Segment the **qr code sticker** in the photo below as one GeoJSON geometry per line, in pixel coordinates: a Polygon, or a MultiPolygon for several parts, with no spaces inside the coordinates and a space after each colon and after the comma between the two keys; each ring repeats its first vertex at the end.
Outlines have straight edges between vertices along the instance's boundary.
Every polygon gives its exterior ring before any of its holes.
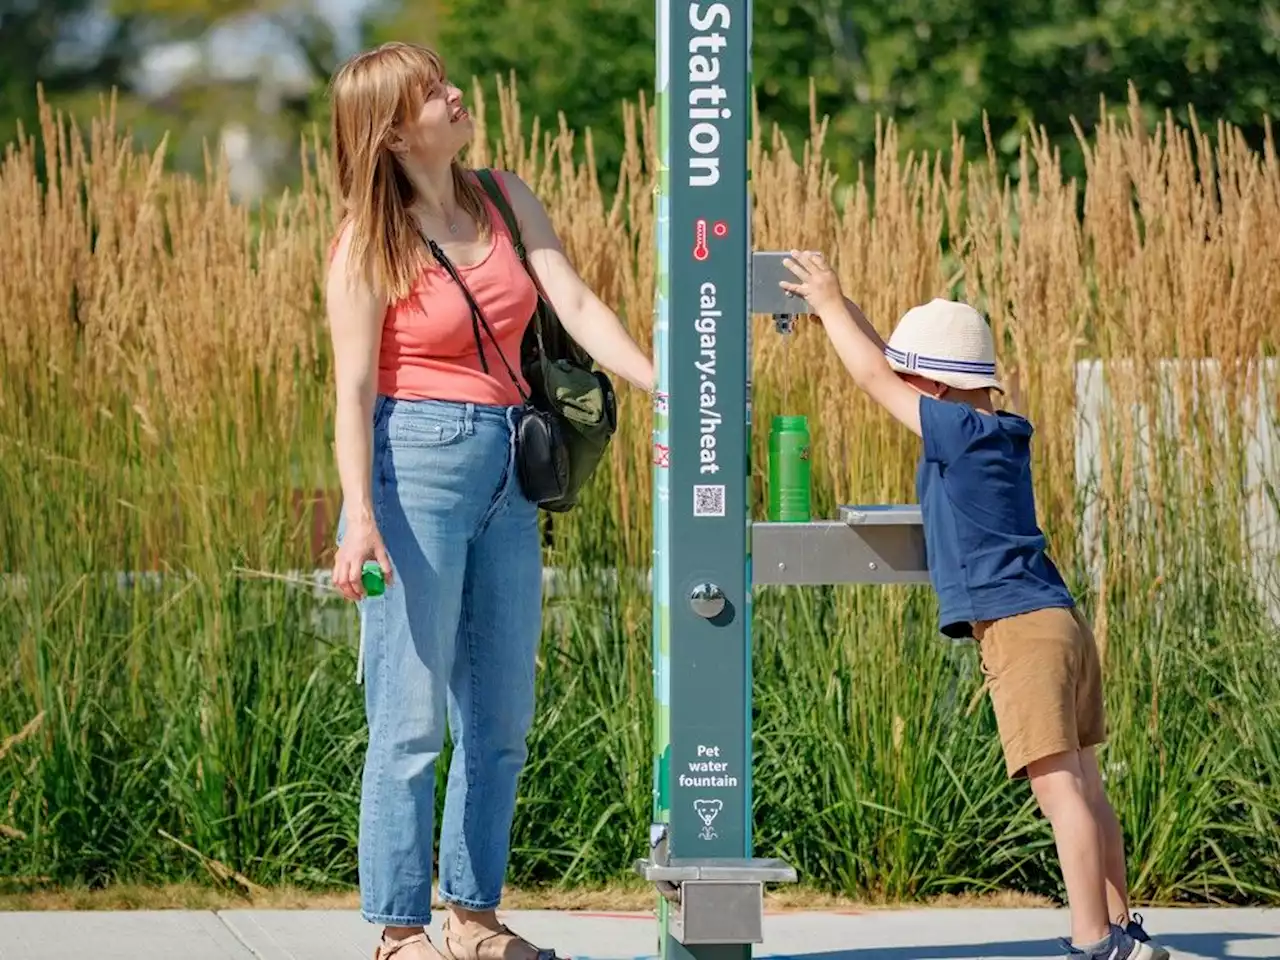
{"type": "Polygon", "coordinates": [[[693,489],[694,499],[694,516],[707,517],[722,517],[726,515],[725,500],[725,485],[694,485],[693,489]]]}

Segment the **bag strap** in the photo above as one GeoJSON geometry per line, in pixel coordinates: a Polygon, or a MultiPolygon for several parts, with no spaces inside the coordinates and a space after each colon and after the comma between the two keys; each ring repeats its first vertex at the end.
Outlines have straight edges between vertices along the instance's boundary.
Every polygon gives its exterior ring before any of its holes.
{"type": "Polygon", "coordinates": [[[488,168],[474,170],[474,172],[483,189],[498,209],[512,238],[517,255],[523,265],[528,269],[526,248],[523,243],[518,221],[506,197],[505,191],[498,182],[493,171],[488,168]]]}
{"type": "Polygon", "coordinates": [[[488,366],[479,335],[479,326],[482,326],[497,350],[512,382],[526,404],[530,403],[531,399],[512,369],[476,301],[454,266],[437,244],[419,231],[434,257],[446,270],[461,289],[469,305],[472,314],[473,332],[476,338],[477,349],[484,371],[488,374],[488,366]]]}
{"type": "MultiPolygon", "coordinates": [[[[498,209],[508,230],[517,256],[533,283],[539,299],[550,308],[550,303],[536,275],[527,260],[527,251],[524,245],[517,217],[507,199],[505,191],[499,183],[493,170],[489,168],[478,168],[474,172],[482,188],[498,209]]],[[[534,323],[539,352],[543,356],[547,355],[543,339],[542,311],[535,311],[534,323]]]]}

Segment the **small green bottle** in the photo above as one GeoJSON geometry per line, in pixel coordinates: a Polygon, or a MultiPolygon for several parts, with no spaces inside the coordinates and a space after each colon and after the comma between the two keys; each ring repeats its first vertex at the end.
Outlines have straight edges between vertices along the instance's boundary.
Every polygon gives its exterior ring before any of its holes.
{"type": "Polygon", "coordinates": [[[773,417],[769,441],[769,520],[775,522],[808,522],[811,517],[810,478],[810,437],[806,417],[801,415],[781,415],[773,417]]]}
{"type": "Polygon", "coordinates": [[[380,564],[375,561],[367,561],[363,564],[361,579],[367,595],[373,597],[382,595],[385,591],[385,580],[380,564]]]}

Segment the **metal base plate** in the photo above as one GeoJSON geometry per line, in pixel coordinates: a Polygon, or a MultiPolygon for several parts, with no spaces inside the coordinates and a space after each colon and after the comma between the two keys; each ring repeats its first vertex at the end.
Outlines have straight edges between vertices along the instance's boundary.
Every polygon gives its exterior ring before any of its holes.
{"type": "Polygon", "coordinates": [[[739,881],[700,880],[687,882],[681,886],[681,900],[672,912],[670,933],[678,941],[687,945],[751,944],[763,942],[763,884],[759,882],[739,881]]]}
{"type": "Polygon", "coordinates": [[[763,891],[765,882],[796,882],[796,869],[778,858],[677,858],[663,863],[643,858],[634,862],[636,873],[656,884],[670,902],[670,936],[684,944],[749,944],[763,942],[763,891]]]}

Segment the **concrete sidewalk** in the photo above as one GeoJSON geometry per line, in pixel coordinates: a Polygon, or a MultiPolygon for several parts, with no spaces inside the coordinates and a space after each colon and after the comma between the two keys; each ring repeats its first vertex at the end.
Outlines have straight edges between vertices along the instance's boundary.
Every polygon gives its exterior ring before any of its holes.
{"type": "MultiPolygon", "coordinates": [[[[184,911],[0,913],[0,960],[64,960],[69,956],[92,960],[370,960],[378,932],[352,911],[282,911],[230,910],[222,912],[184,911]]],[[[1028,960],[1065,956],[1058,938],[1068,933],[1068,915],[1062,910],[876,910],[864,913],[781,913],[766,915],[766,942],[754,948],[756,957],[826,960],[1028,960]]],[[[1244,909],[1141,910],[1147,928],[1181,960],[1280,959],[1280,910],[1244,909]]],[[[530,940],[575,960],[637,960],[656,955],[656,922],[651,914],[532,911],[504,911],[503,920],[530,940]]]]}

